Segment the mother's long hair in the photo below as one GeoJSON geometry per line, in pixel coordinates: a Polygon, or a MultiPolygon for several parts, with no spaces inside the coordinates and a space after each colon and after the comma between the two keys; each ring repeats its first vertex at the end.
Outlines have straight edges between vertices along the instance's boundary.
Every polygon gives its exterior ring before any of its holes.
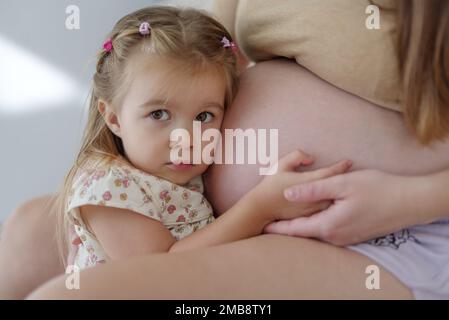
{"type": "Polygon", "coordinates": [[[403,108],[405,120],[408,126],[423,144],[428,144],[434,141],[443,139],[449,135],[449,0],[397,0],[397,23],[398,35],[397,42],[399,65],[403,97],[403,108]]]}

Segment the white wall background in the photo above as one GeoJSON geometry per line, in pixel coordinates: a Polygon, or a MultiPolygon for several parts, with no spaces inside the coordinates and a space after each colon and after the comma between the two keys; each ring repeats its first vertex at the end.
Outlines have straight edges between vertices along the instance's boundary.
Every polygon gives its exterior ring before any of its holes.
{"type": "Polygon", "coordinates": [[[175,3],[181,5],[209,8],[211,0],[174,0],[170,1],[144,0],[37,0],[0,0],[0,7],[0,223],[22,202],[36,196],[55,192],[73,161],[79,145],[85,122],[84,115],[85,105],[89,91],[89,86],[95,63],[95,56],[108,32],[119,18],[130,12],[149,5],[175,3]],[[80,11],[80,30],[67,30],[65,23],[67,17],[66,8],[70,5],[77,5],[80,11]]]}

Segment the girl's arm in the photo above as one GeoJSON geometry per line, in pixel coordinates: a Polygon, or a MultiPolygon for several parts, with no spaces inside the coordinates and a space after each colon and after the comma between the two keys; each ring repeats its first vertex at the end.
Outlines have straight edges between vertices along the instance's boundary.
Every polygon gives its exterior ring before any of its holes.
{"type": "Polygon", "coordinates": [[[283,195],[283,190],[288,186],[333,176],[347,171],[350,165],[349,161],[342,161],[330,167],[314,171],[301,173],[294,171],[300,164],[307,165],[313,162],[310,157],[300,152],[295,151],[282,158],[277,165],[278,169],[276,174],[267,177],[232,207],[213,222],[200,229],[188,236],[178,241],[174,239],[170,232],[161,222],[127,210],[107,207],[85,206],[81,209],[82,217],[92,230],[110,258],[115,259],[155,252],[168,252],[181,251],[222,244],[247,238],[260,234],[268,223],[277,219],[289,219],[303,215],[308,215],[329,206],[329,202],[325,201],[312,204],[296,204],[288,202],[283,195]]]}
{"type": "Polygon", "coordinates": [[[90,228],[104,249],[108,257],[113,260],[150,253],[180,251],[229,242],[253,236],[261,233],[265,225],[271,221],[264,221],[263,215],[258,214],[255,204],[249,197],[244,197],[229,210],[213,222],[198,230],[180,241],[176,241],[169,230],[159,221],[125,209],[100,206],[83,206],[80,211],[84,221],[90,228]]]}

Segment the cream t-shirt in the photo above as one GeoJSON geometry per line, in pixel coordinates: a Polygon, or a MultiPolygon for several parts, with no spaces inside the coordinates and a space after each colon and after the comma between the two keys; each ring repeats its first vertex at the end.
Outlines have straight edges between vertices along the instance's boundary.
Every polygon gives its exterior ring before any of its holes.
{"type": "Polygon", "coordinates": [[[214,0],[212,11],[213,15],[228,28],[240,48],[249,59],[257,62],[278,57],[284,57],[295,60],[301,65],[323,79],[340,88],[374,103],[393,110],[401,111],[401,100],[400,79],[395,47],[395,10],[394,0],[375,0],[374,3],[380,8],[380,29],[368,29],[365,22],[370,15],[366,13],[366,9],[372,3],[368,0],[327,0],[323,1],[309,0],[214,0]]]}

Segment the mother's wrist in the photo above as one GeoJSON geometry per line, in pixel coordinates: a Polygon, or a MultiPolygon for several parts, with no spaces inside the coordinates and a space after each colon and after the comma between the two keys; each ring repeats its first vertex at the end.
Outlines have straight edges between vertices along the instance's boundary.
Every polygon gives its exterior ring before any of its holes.
{"type": "Polygon", "coordinates": [[[449,169],[447,170],[436,173],[418,177],[417,187],[419,191],[419,207],[421,212],[420,215],[426,223],[430,223],[440,219],[447,218],[449,217],[449,169]]]}
{"type": "Polygon", "coordinates": [[[437,198],[441,196],[441,190],[438,190],[437,176],[433,175],[414,176],[404,177],[404,187],[402,190],[403,197],[402,198],[402,204],[412,225],[422,225],[431,223],[443,217],[444,214],[441,207],[441,200],[437,198]]]}

